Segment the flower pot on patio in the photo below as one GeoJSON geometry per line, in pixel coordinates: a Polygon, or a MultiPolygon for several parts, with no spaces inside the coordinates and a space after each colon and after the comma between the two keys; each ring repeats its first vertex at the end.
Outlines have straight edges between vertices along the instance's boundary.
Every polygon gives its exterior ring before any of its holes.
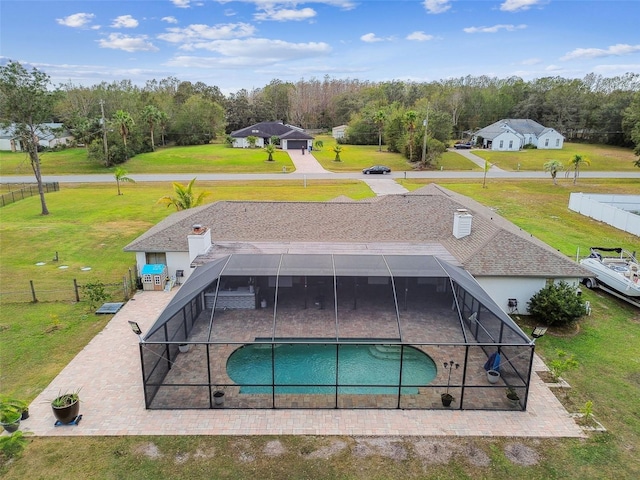
{"type": "Polygon", "coordinates": [[[214,400],[214,404],[218,406],[220,406],[224,405],[224,397],[225,393],[222,391],[217,391],[213,393],[214,400]]]}
{"type": "Polygon", "coordinates": [[[453,401],[453,397],[451,394],[447,393],[442,393],[441,396],[442,405],[446,407],[448,407],[450,406],[452,401],[453,401]]]}
{"type": "Polygon", "coordinates": [[[189,351],[190,347],[190,345],[188,344],[179,344],[178,348],[181,353],[185,353],[189,351]]]}
{"type": "Polygon", "coordinates": [[[75,418],[78,417],[80,404],[78,393],[68,393],[59,396],[51,402],[52,410],[56,420],[62,424],[68,424],[74,421],[75,418]]]}
{"type": "Polygon", "coordinates": [[[500,379],[500,374],[498,371],[494,370],[488,370],[487,373],[487,378],[489,383],[493,384],[497,383],[500,379]]]}

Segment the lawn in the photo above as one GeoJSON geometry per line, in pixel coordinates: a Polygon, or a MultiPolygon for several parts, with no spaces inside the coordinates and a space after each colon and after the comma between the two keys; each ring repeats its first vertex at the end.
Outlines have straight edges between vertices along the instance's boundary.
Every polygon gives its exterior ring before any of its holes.
{"type": "MultiPolygon", "coordinates": [[[[619,147],[565,142],[562,150],[533,149],[514,152],[498,152],[490,150],[474,149],[473,153],[487,160],[491,163],[504,170],[542,171],[546,162],[550,160],[559,160],[568,170],[571,159],[577,154],[582,155],[588,159],[591,165],[582,165],[579,171],[635,171],[639,169],[632,164],[637,160],[637,155],[634,154],[632,149],[619,147]]],[[[566,171],[557,175],[561,177],[565,175],[566,171]]],[[[573,170],[569,174],[572,178],[573,170]]]]}
{"type": "MultiPolygon", "coordinates": [[[[573,412],[589,400],[593,400],[595,417],[607,427],[609,433],[595,434],[585,440],[572,439],[558,440],[450,437],[433,440],[437,447],[425,454],[423,442],[430,439],[388,438],[380,441],[382,448],[370,447],[362,437],[198,437],[194,436],[39,438],[32,439],[22,458],[9,465],[0,465],[0,473],[7,479],[38,478],[279,478],[347,479],[432,478],[448,479],[509,478],[545,479],[640,478],[640,375],[640,311],[594,290],[583,294],[592,304],[593,314],[582,319],[579,330],[570,333],[551,331],[537,343],[537,351],[551,358],[559,347],[576,356],[580,366],[563,376],[574,387],[564,401],[573,412]],[[523,465],[527,452],[536,454],[532,465],[523,465]],[[515,444],[521,456],[509,454],[515,444]]],[[[122,246],[173,211],[156,203],[158,197],[172,193],[170,184],[125,184],[123,196],[116,196],[115,184],[67,186],[48,196],[51,216],[41,218],[37,196],[2,208],[0,283],[2,292],[27,289],[28,279],[68,282],[71,278],[118,278],[134,260],[133,255],[121,252],[122,246]],[[69,269],[60,271],[50,260],[56,250],[69,269]],[[93,266],[89,273],[78,270],[83,265],[93,266]]],[[[93,315],[85,302],[8,303],[4,294],[0,314],[0,384],[2,392],[31,401],[87,342],[100,331],[110,317],[93,315]]],[[[443,186],[477,199],[571,257],[577,246],[589,247],[594,241],[638,250],[637,238],[567,210],[570,191],[637,192],[637,180],[581,180],[579,188],[567,185],[553,186],[550,180],[524,181],[491,181],[485,189],[476,181],[450,181],[443,186]]],[[[284,182],[239,183],[197,182],[195,191],[211,190],[210,202],[219,199],[286,200],[327,200],[343,194],[358,200],[372,195],[362,182],[307,182],[307,186],[284,182]]],[[[424,184],[412,179],[403,183],[411,190],[424,184]]],[[[517,320],[525,325],[528,320],[523,316],[517,320]]]]}

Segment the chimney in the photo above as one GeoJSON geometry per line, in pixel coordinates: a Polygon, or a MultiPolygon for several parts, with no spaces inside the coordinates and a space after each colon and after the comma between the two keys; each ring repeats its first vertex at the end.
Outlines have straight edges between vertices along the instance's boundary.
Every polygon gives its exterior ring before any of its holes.
{"type": "Polygon", "coordinates": [[[193,261],[193,259],[199,255],[206,253],[212,246],[210,229],[199,224],[194,224],[191,231],[188,236],[189,256],[189,262],[193,261]]]}
{"type": "Polygon", "coordinates": [[[462,238],[471,234],[472,216],[467,209],[459,209],[454,213],[453,234],[457,239],[462,238]]]}

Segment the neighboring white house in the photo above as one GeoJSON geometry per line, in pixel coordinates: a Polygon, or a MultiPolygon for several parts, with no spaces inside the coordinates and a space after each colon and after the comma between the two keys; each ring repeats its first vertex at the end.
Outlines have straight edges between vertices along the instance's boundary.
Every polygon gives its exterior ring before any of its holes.
{"type": "Polygon", "coordinates": [[[233,148],[249,148],[251,145],[247,139],[251,136],[256,137],[255,147],[261,148],[270,143],[271,138],[275,136],[279,138],[280,146],[281,150],[289,150],[307,148],[312,145],[314,137],[306,133],[303,129],[278,122],[262,122],[234,131],[230,135],[233,139],[233,148]]]}
{"type": "MultiPolygon", "coordinates": [[[[59,145],[68,145],[73,142],[74,138],[64,127],[63,123],[46,123],[39,125],[36,129],[36,134],[38,137],[38,143],[41,147],[48,148],[52,148],[59,145]]],[[[0,128],[0,151],[23,151],[20,140],[15,133],[15,128],[13,124],[6,128],[0,128]]]]}
{"type": "Polygon", "coordinates": [[[330,202],[283,202],[221,201],[175,213],[126,246],[124,251],[135,252],[139,272],[148,263],[165,263],[172,278],[179,271],[183,271],[185,280],[199,267],[231,254],[298,253],[425,256],[432,255],[469,272],[496,303],[509,313],[516,305],[519,313],[526,313],[528,300],[548,283],[562,280],[574,285],[591,274],[575,262],[472,199],[432,184],[408,194],[387,196],[360,201],[338,199],[330,202]]]}
{"type": "Polygon", "coordinates": [[[346,125],[341,125],[332,128],[332,134],[333,138],[338,139],[343,138],[345,137],[348,126],[346,125]]]}
{"type": "Polygon", "coordinates": [[[534,145],[539,149],[563,149],[564,136],[552,128],[546,127],[530,119],[503,119],[479,130],[473,134],[472,142],[476,144],[481,143],[480,147],[500,151],[518,151],[528,144],[534,145]]]}

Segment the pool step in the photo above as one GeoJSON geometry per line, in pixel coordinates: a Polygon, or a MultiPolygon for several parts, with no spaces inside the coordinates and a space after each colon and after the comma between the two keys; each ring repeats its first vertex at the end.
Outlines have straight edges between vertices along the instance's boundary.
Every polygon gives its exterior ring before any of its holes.
{"type": "MultiPolygon", "coordinates": [[[[376,358],[384,359],[397,360],[400,358],[402,347],[398,345],[376,344],[369,347],[370,354],[376,358]]],[[[414,360],[422,359],[423,354],[412,348],[405,347],[403,361],[414,360]]]]}

